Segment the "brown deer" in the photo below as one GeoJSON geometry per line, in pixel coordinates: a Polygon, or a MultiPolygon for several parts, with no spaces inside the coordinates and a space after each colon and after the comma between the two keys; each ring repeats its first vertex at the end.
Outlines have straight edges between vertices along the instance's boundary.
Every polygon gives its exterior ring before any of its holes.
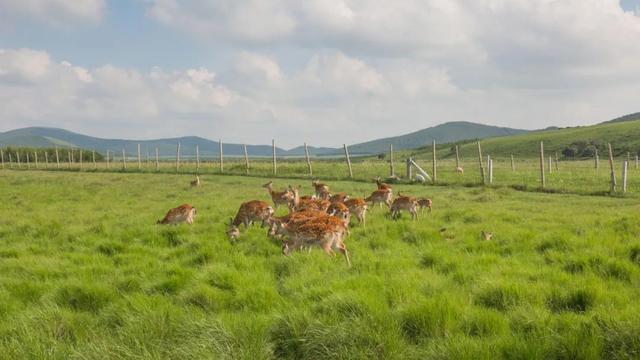
{"type": "Polygon", "coordinates": [[[391,192],[392,190],[391,186],[381,181],[381,179],[379,176],[373,179],[376,183],[378,188],[378,190],[387,190],[391,192]]]}
{"type": "Polygon", "coordinates": [[[492,239],[493,235],[493,233],[489,232],[485,232],[483,229],[481,232],[481,238],[485,240],[486,241],[490,241],[492,239]]]}
{"type": "Polygon", "coordinates": [[[309,198],[302,199],[299,194],[299,189],[289,186],[289,190],[292,194],[292,200],[290,203],[290,211],[316,210],[326,212],[331,204],[330,200],[309,198]]]}
{"type": "Polygon", "coordinates": [[[408,196],[404,196],[399,193],[397,198],[393,202],[391,206],[391,214],[393,219],[397,219],[397,218],[401,210],[409,211],[411,215],[412,220],[416,220],[417,216],[418,202],[416,198],[408,196]]]}
{"type": "Polygon", "coordinates": [[[350,197],[344,192],[338,192],[340,193],[333,194],[330,196],[329,201],[332,203],[339,202],[343,203],[350,197]]]}
{"type": "Polygon", "coordinates": [[[292,200],[293,196],[289,189],[281,192],[275,191],[273,188],[273,182],[271,181],[261,187],[266,188],[274,204],[276,210],[281,205],[289,206],[292,200]]]}
{"type": "Polygon", "coordinates": [[[230,219],[229,227],[226,234],[233,240],[239,236],[239,227],[242,223],[247,229],[255,221],[261,221],[261,228],[268,224],[269,220],[274,213],[274,209],[266,202],[258,200],[253,200],[241,204],[241,205],[234,219],[230,219]]]}
{"type": "Polygon", "coordinates": [[[200,179],[198,175],[197,174],[195,180],[191,181],[191,187],[197,187],[201,185],[200,179]]]}
{"type": "Polygon", "coordinates": [[[462,166],[457,166],[455,170],[457,171],[455,172],[463,175],[464,174],[464,170],[462,166]]]}
{"type": "Polygon", "coordinates": [[[170,209],[162,220],[157,221],[158,224],[171,224],[173,225],[185,222],[190,225],[193,224],[194,219],[196,215],[196,209],[192,206],[188,204],[183,204],[175,208],[170,209]]]}
{"type": "Polygon", "coordinates": [[[268,233],[268,236],[273,237],[278,237],[284,235],[284,224],[290,223],[298,225],[315,218],[318,218],[327,216],[329,215],[325,212],[314,210],[304,210],[302,211],[292,212],[286,215],[282,216],[272,216],[269,222],[270,226],[268,233]]]}
{"type": "Polygon", "coordinates": [[[344,205],[348,207],[350,214],[355,214],[356,217],[359,223],[366,227],[366,213],[368,209],[368,205],[365,199],[359,198],[353,198],[345,201],[344,205]]]}
{"type": "Polygon", "coordinates": [[[428,198],[421,198],[419,200],[418,198],[418,203],[421,213],[425,207],[426,208],[427,208],[430,214],[432,211],[432,200],[428,198]]]}
{"type": "Polygon", "coordinates": [[[342,220],[347,227],[350,221],[350,210],[346,205],[341,202],[334,202],[328,207],[327,212],[328,214],[342,220]]]}
{"type": "Polygon", "coordinates": [[[367,202],[371,202],[374,207],[376,205],[374,204],[379,204],[381,208],[383,203],[387,205],[387,207],[391,207],[393,194],[390,190],[377,190],[371,193],[371,195],[364,200],[367,202]]]}
{"type": "Polygon", "coordinates": [[[319,219],[314,219],[297,226],[288,223],[284,225],[284,231],[290,239],[283,244],[283,254],[288,256],[293,251],[299,249],[304,246],[311,246],[316,245],[322,248],[327,255],[335,256],[334,248],[338,250],[344,254],[349,268],[351,265],[347,249],[344,243],[344,238],[347,232],[347,230],[343,222],[334,217],[329,216],[319,219]]]}
{"type": "Polygon", "coordinates": [[[313,180],[312,183],[313,188],[314,186],[316,197],[324,200],[328,200],[330,196],[329,187],[325,184],[321,183],[317,180],[313,180]]]}

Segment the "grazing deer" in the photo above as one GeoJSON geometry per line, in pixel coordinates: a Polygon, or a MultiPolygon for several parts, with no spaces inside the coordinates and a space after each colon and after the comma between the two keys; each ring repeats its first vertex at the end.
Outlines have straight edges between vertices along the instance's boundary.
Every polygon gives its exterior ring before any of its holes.
{"type": "Polygon", "coordinates": [[[365,198],[365,201],[370,202],[371,202],[374,207],[376,205],[374,204],[379,204],[381,208],[383,203],[387,205],[387,207],[391,207],[392,202],[392,198],[393,196],[391,191],[389,190],[377,190],[373,192],[372,193],[369,197],[365,198]]]}
{"type": "Polygon", "coordinates": [[[261,227],[264,227],[269,221],[275,210],[266,202],[258,200],[254,200],[248,202],[242,203],[234,219],[230,219],[229,227],[227,231],[228,236],[233,240],[238,236],[233,237],[232,235],[237,234],[239,235],[239,227],[242,223],[247,228],[255,221],[261,220],[261,227]]]}
{"type": "Polygon", "coordinates": [[[426,208],[427,208],[430,214],[432,211],[432,200],[428,198],[421,198],[419,200],[418,198],[418,203],[421,213],[425,207],[426,208]]]}
{"type": "Polygon", "coordinates": [[[293,224],[296,226],[315,218],[319,218],[328,216],[329,215],[325,212],[314,210],[304,210],[302,211],[292,212],[286,215],[282,216],[272,216],[269,221],[270,227],[268,232],[268,236],[273,237],[277,237],[283,235],[285,235],[283,226],[288,223],[293,224]]]}
{"type": "Polygon", "coordinates": [[[201,185],[200,179],[198,175],[196,175],[196,179],[192,181],[190,182],[192,183],[190,183],[192,187],[197,187],[201,185]]]}
{"type": "Polygon", "coordinates": [[[412,220],[416,220],[417,216],[418,202],[416,198],[408,196],[404,196],[399,193],[398,199],[397,197],[393,202],[391,206],[391,214],[393,219],[397,219],[397,217],[402,210],[409,211],[411,214],[412,220]]]}
{"type": "Polygon", "coordinates": [[[261,187],[266,188],[274,204],[276,210],[281,205],[290,206],[292,199],[292,193],[288,189],[284,191],[280,192],[273,190],[273,181],[271,181],[261,187]]]}
{"type": "Polygon", "coordinates": [[[462,166],[457,166],[456,169],[456,173],[464,174],[464,170],[462,166]]]}
{"type": "Polygon", "coordinates": [[[378,188],[378,190],[386,190],[391,192],[392,190],[391,186],[381,181],[381,179],[379,176],[373,179],[376,183],[378,188]]]}
{"type": "Polygon", "coordinates": [[[335,256],[334,248],[338,250],[344,254],[349,268],[351,265],[347,249],[344,243],[344,238],[347,232],[347,230],[343,222],[336,218],[331,216],[324,218],[311,220],[306,222],[299,226],[293,226],[289,223],[284,225],[284,230],[290,239],[282,245],[283,254],[287,256],[293,251],[299,249],[304,246],[311,246],[316,245],[322,248],[327,255],[335,256]]]}
{"type": "Polygon", "coordinates": [[[184,222],[190,225],[193,224],[194,219],[196,215],[196,209],[192,206],[188,204],[183,204],[175,208],[170,209],[162,220],[157,221],[158,224],[178,224],[184,222]]]}
{"type": "Polygon", "coordinates": [[[328,214],[342,220],[347,227],[350,221],[350,210],[346,205],[341,202],[334,202],[328,207],[327,212],[328,214]]]}
{"type": "Polygon", "coordinates": [[[355,214],[356,217],[359,223],[366,227],[366,213],[368,209],[368,205],[365,199],[359,198],[353,198],[345,201],[343,205],[347,206],[351,214],[355,214]]]}
{"type": "Polygon", "coordinates": [[[328,200],[330,196],[329,187],[325,184],[321,183],[317,180],[313,180],[312,183],[313,188],[314,186],[316,197],[324,200],[328,200]]]}
{"type": "Polygon", "coordinates": [[[343,203],[350,197],[344,192],[338,192],[340,193],[333,194],[330,196],[329,201],[332,203],[338,202],[343,203]]]}

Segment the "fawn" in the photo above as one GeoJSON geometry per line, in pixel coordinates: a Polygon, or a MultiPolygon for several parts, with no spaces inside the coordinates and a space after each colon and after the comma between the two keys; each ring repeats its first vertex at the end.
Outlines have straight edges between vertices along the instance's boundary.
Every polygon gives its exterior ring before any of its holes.
{"type": "Polygon", "coordinates": [[[281,205],[289,206],[292,200],[292,193],[288,189],[284,191],[280,192],[273,190],[273,181],[271,181],[261,187],[266,188],[274,204],[276,210],[281,205]]]}
{"type": "Polygon", "coordinates": [[[175,208],[170,209],[162,220],[157,221],[158,224],[178,224],[184,222],[190,225],[193,224],[194,219],[196,215],[196,209],[192,206],[188,204],[183,204],[175,208]]]}
{"type": "Polygon", "coordinates": [[[464,174],[464,170],[462,166],[457,166],[456,169],[456,173],[464,174]]]}
{"type": "Polygon", "coordinates": [[[198,175],[196,175],[196,179],[192,181],[190,182],[192,183],[190,183],[192,187],[197,187],[201,185],[200,179],[198,175]]]}
{"type": "Polygon", "coordinates": [[[417,220],[417,214],[418,202],[416,198],[408,196],[403,196],[399,193],[398,199],[397,197],[393,202],[391,206],[391,214],[393,219],[396,219],[399,214],[401,210],[405,210],[411,213],[412,220],[417,220]]]}
{"type": "Polygon", "coordinates": [[[353,198],[345,201],[344,204],[349,210],[350,214],[355,214],[356,217],[359,223],[366,227],[366,213],[368,209],[368,205],[365,199],[359,198],[353,198]]]}
{"type": "Polygon", "coordinates": [[[330,195],[328,186],[319,182],[318,180],[314,180],[313,182],[312,180],[312,186],[314,187],[315,191],[316,197],[320,199],[327,200],[329,199],[330,195]]]}
{"type": "Polygon", "coordinates": [[[367,202],[371,202],[375,207],[375,204],[379,204],[381,208],[383,203],[387,205],[387,207],[391,207],[392,202],[392,198],[393,196],[391,191],[389,190],[377,190],[371,193],[371,195],[364,200],[367,202]]]}
{"type": "Polygon", "coordinates": [[[428,198],[421,198],[419,200],[418,198],[418,203],[421,213],[425,207],[426,208],[427,208],[430,214],[432,211],[432,200],[428,198]]]}

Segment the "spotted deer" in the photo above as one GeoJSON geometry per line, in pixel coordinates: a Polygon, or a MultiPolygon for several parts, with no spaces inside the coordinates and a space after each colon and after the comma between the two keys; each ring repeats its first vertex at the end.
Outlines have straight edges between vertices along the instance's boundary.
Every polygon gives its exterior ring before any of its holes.
{"type": "Polygon", "coordinates": [[[350,210],[346,205],[341,202],[334,202],[328,207],[327,212],[328,214],[342,220],[347,228],[350,221],[350,210]]]}
{"type": "Polygon", "coordinates": [[[418,204],[421,212],[426,208],[427,208],[429,213],[433,212],[432,211],[432,200],[428,198],[421,198],[419,199],[418,200],[418,204]]]}
{"type": "Polygon", "coordinates": [[[393,195],[391,191],[387,190],[377,190],[371,193],[371,195],[364,200],[367,202],[371,202],[374,207],[377,204],[379,204],[381,208],[383,203],[387,205],[387,207],[391,207],[393,195]]]}
{"type": "Polygon", "coordinates": [[[345,201],[344,204],[349,210],[350,214],[355,214],[356,217],[359,223],[366,227],[366,213],[368,209],[368,205],[365,199],[359,198],[353,198],[345,201]]]}
{"type": "Polygon", "coordinates": [[[301,224],[312,219],[327,216],[329,215],[325,212],[316,210],[305,210],[301,211],[292,212],[283,216],[272,216],[269,221],[270,226],[268,232],[268,236],[273,237],[278,237],[284,235],[284,224],[290,223],[295,224],[301,224]]]}
{"type": "Polygon", "coordinates": [[[324,200],[328,200],[330,196],[329,187],[325,184],[321,183],[317,180],[313,180],[312,183],[313,188],[314,186],[316,197],[324,200]]]}
{"type": "Polygon", "coordinates": [[[244,225],[246,229],[255,221],[261,221],[261,226],[263,227],[268,224],[269,220],[274,213],[274,209],[266,202],[258,200],[253,200],[241,204],[241,205],[234,219],[230,219],[228,226],[227,235],[233,240],[239,236],[239,229],[240,225],[244,225]]]}
{"type": "Polygon", "coordinates": [[[302,247],[319,246],[328,256],[335,256],[334,248],[343,253],[349,267],[351,266],[348,251],[344,243],[344,238],[347,233],[346,227],[342,221],[332,216],[328,216],[318,219],[313,219],[298,226],[295,226],[290,223],[284,224],[284,230],[289,239],[283,245],[283,254],[288,256],[293,251],[302,247]]]}
{"type": "Polygon", "coordinates": [[[289,189],[281,192],[275,191],[273,188],[273,182],[271,181],[261,187],[266,188],[274,204],[276,210],[280,205],[289,206],[292,200],[292,194],[289,189]]]}
{"type": "Polygon", "coordinates": [[[195,180],[191,181],[191,183],[190,183],[192,187],[197,187],[201,185],[200,179],[198,175],[197,174],[195,180]]]}
{"type": "Polygon", "coordinates": [[[398,215],[399,215],[400,211],[404,210],[410,212],[412,220],[416,220],[417,216],[418,202],[416,198],[408,196],[404,196],[399,193],[397,198],[393,202],[390,209],[391,213],[393,219],[397,219],[398,215]]]}
{"type": "Polygon", "coordinates": [[[190,225],[193,224],[194,219],[196,215],[196,209],[192,206],[188,204],[183,204],[175,208],[169,210],[163,219],[157,221],[158,224],[171,224],[173,225],[185,222],[190,225]]]}
{"type": "Polygon", "coordinates": [[[328,200],[316,198],[308,198],[302,199],[299,194],[299,189],[289,186],[289,190],[292,194],[292,200],[289,208],[293,211],[312,210],[316,210],[326,212],[331,204],[332,203],[328,200]]]}
{"type": "Polygon", "coordinates": [[[378,190],[386,190],[392,192],[392,189],[390,185],[383,182],[382,182],[380,177],[375,177],[377,178],[372,179],[376,182],[378,190]]]}

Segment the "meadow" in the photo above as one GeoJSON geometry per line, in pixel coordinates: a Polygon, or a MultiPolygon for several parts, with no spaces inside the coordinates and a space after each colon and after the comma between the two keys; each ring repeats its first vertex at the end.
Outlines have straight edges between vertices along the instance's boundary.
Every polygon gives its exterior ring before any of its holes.
{"type": "MultiPolygon", "coordinates": [[[[181,359],[366,358],[415,359],[627,359],[640,357],[640,229],[637,199],[518,191],[510,188],[394,184],[394,190],[434,199],[434,211],[413,222],[407,214],[393,222],[385,209],[371,209],[365,230],[355,225],[346,241],[354,265],[349,269],[341,257],[330,258],[318,249],[282,256],[280,244],[266,237],[266,229],[250,228],[233,244],[224,236],[225,224],[243,200],[269,198],[261,186],[268,178],[203,174],[201,188],[188,187],[193,175],[179,174],[7,171],[0,172],[0,358],[104,359],[169,358],[181,359]],[[160,226],[155,223],[170,208],[186,202],[199,209],[195,225],[160,226]],[[480,231],[491,231],[495,236],[489,241],[480,239],[480,231]]],[[[371,182],[330,181],[331,189],[361,196],[375,189],[371,182]]],[[[276,187],[301,184],[306,194],[312,192],[308,179],[275,179],[276,187]]]]}

